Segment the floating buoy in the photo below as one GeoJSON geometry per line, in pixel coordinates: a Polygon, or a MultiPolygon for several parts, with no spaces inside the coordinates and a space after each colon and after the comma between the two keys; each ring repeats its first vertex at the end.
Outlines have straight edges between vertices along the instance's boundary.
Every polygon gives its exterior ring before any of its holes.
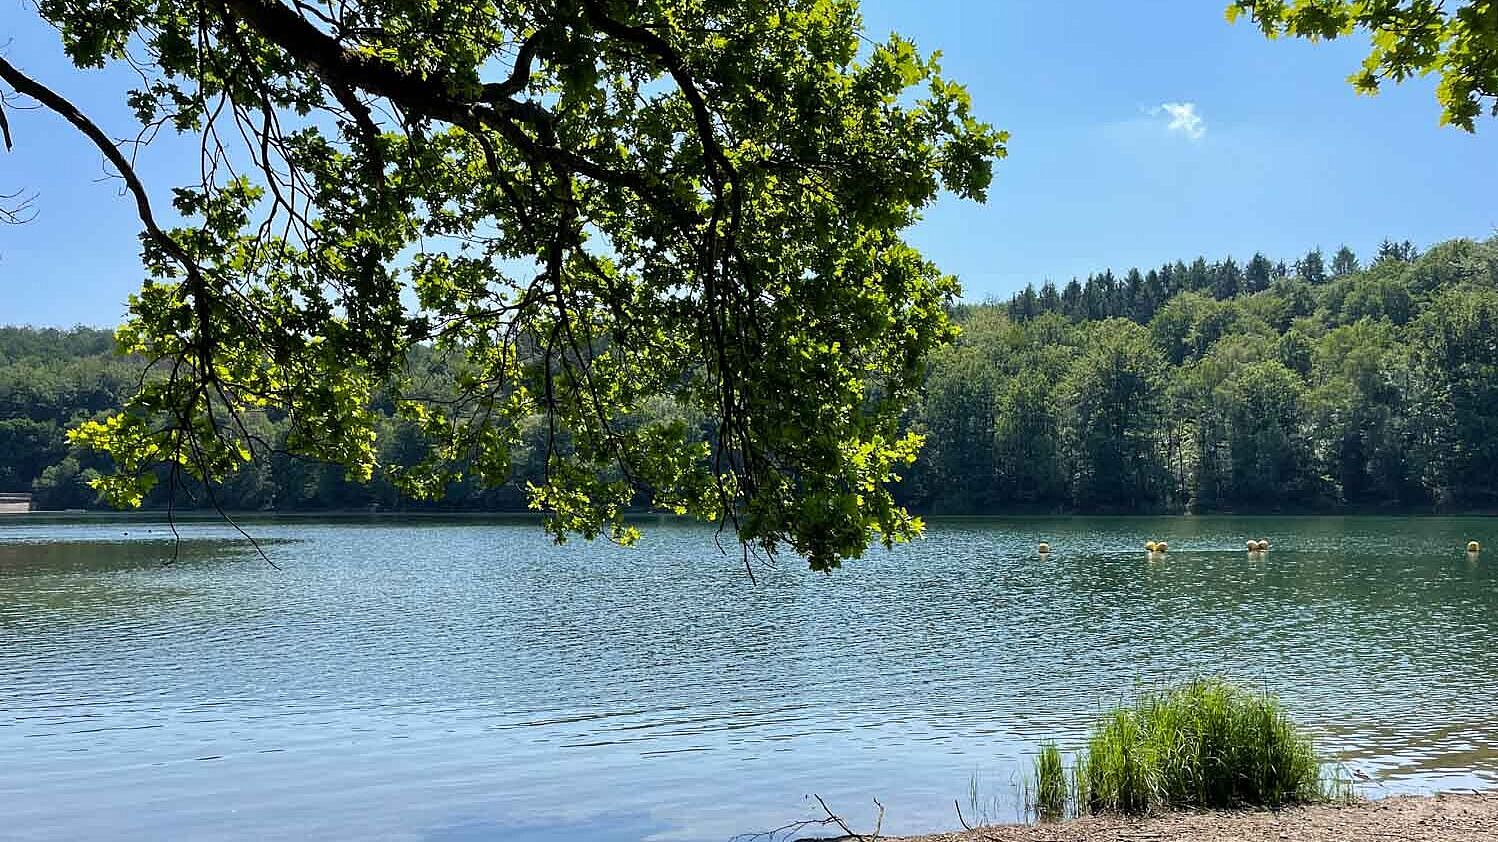
{"type": "Polygon", "coordinates": [[[1480,544],[1476,541],[1469,541],[1467,544],[1467,552],[1472,553],[1476,553],[1480,552],[1480,544]]]}
{"type": "Polygon", "coordinates": [[[1155,547],[1155,551],[1160,553],[1164,553],[1168,551],[1168,546],[1167,542],[1161,542],[1156,543],[1155,547]]]}
{"type": "Polygon", "coordinates": [[[1049,543],[1041,542],[1038,547],[1039,554],[1044,555],[1049,554],[1050,550],[1049,543]]]}
{"type": "Polygon", "coordinates": [[[1145,542],[1145,548],[1147,551],[1152,553],[1156,551],[1158,546],[1156,542],[1152,540],[1145,542]]]}

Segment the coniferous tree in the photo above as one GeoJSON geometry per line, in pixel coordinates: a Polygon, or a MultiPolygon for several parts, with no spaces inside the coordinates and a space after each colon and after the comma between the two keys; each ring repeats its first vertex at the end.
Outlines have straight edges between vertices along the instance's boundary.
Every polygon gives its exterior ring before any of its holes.
{"type": "Polygon", "coordinates": [[[1243,289],[1244,281],[1242,271],[1233,259],[1229,257],[1214,267],[1212,293],[1215,298],[1222,300],[1235,298],[1243,289]]]}
{"type": "Polygon", "coordinates": [[[1245,268],[1243,274],[1243,291],[1249,294],[1257,293],[1268,288],[1274,274],[1274,265],[1261,253],[1255,253],[1245,268]]]}
{"type": "Polygon", "coordinates": [[[1083,310],[1083,291],[1082,286],[1077,279],[1073,278],[1066,286],[1062,295],[1062,312],[1070,319],[1079,320],[1085,317],[1083,310]]]}
{"type": "Polygon", "coordinates": [[[1033,284],[1027,284],[1020,294],[1013,299],[1010,304],[1010,318],[1017,322],[1024,322],[1033,318],[1040,313],[1039,300],[1033,284]]]}
{"type": "Polygon", "coordinates": [[[1297,277],[1306,282],[1312,284],[1324,283],[1327,279],[1327,274],[1321,250],[1317,248],[1309,252],[1295,264],[1295,270],[1297,277]]]}
{"type": "Polygon", "coordinates": [[[1122,300],[1122,313],[1117,313],[1137,322],[1147,320],[1145,313],[1145,280],[1137,268],[1131,268],[1125,277],[1121,296],[1122,300]]]}
{"type": "Polygon", "coordinates": [[[1333,260],[1331,274],[1335,278],[1340,278],[1358,272],[1361,268],[1353,251],[1343,244],[1338,250],[1333,260]]]}
{"type": "Polygon", "coordinates": [[[1161,271],[1151,269],[1145,276],[1143,288],[1143,302],[1140,311],[1136,316],[1136,321],[1146,323],[1151,319],[1168,296],[1165,290],[1166,282],[1161,273],[1170,271],[1168,266],[1161,271]]]}
{"type": "Polygon", "coordinates": [[[1060,296],[1054,283],[1048,280],[1043,285],[1039,294],[1039,303],[1041,310],[1047,313],[1055,313],[1061,311],[1061,301],[1060,296]]]}
{"type": "Polygon", "coordinates": [[[1189,271],[1184,261],[1179,260],[1162,269],[1162,281],[1164,282],[1166,294],[1163,301],[1167,301],[1182,292],[1192,288],[1189,284],[1189,271]]]}
{"type": "Polygon", "coordinates": [[[1103,283],[1095,276],[1090,276],[1083,286],[1083,314],[1085,319],[1091,321],[1101,320],[1108,317],[1108,311],[1107,292],[1103,283]]]}
{"type": "Polygon", "coordinates": [[[1377,257],[1375,262],[1392,261],[1407,263],[1412,263],[1418,256],[1418,251],[1409,240],[1398,242],[1385,238],[1380,245],[1377,257]]]}
{"type": "Polygon", "coordinates": [[[1191,263],[1186,273],[1186,280],[1184,284],[1184,291],[1203,291],[1210,292],[1213,288],[1215,276],[1213,270],[1203,257],[1199,257],[1191,263]]]}

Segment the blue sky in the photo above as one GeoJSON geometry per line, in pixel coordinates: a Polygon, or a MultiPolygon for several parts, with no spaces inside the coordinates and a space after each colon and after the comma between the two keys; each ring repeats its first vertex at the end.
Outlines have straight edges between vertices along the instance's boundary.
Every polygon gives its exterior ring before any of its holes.
{"type": "MultiPolygon", "coordinates": [[[[1197,256],[1247,258],[1256,250],[1288,260],[1316,245],[1330,250],[1344,242],[1366,255],[1385,235],[1426,245],[1453,237],[1488,237],[1498,225],[1498,120],[1481,123],[1475,136],[1440,126],[1430,80],[1419,80],[1372,98],[1356,96],[1345,81],[1366,45],[1266,41],[1247,25],[1228,26],[1219,0],[1157,0],[1148,4],[1105,2],[909,0],[864,0],[869,34],[877,39],[892,29],[914,38],[923,49],[942,49],[947,75],[968,85],[981,116],[1014,135],[986,206],[946,200],[932,210],[911,239],[945,269],[960,275],[968,299],[1006,296],[1025,283],[1197,256]]],[[[0,323],[114,325],[140,279],[133,207],[104,176],[98,153],[48,113],[11,111],[17,149],[0,157],[0,192],[23,187],[36,194],[37,219],[23,227],[0,227],[0,323]]],[[[63,59],[55,36],[18,0],[0,0],[0,38],[8,59],[71,97],[115,135],[132,130],[122,97],[132,78],[118,71],[77,72],[63,59]]],[[[170,138],[144,155],[140,171],[163,193],[193,150],[170,138]]]]}

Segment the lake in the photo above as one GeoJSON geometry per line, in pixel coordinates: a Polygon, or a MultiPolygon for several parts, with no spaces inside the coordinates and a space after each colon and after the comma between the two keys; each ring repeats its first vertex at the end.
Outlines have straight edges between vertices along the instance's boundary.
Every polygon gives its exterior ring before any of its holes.
{"type": "Polygon", "coordinates": [[[1043,738],[1073,749],[1100,705],[1168,680],[1215,673],[1279,693],[1328,754],[1369,779],[1364,795],[1498,786],[1498,551],[1471,561],[1462,549],[1469,538],[1498,546],[1495,519],[1323,518],[1006,519],[933,523],[925,540],[890,553],[880,550],[826,578],[788,557],[750,584],[735,554],[720,555],[710,528],[652,524],[636,549],[577,541],[555,548],[535,525],[477,521],[272,521],[249,524],[279,571],[217,521],[184,524],[178,561],[165,524],[140,520],[67,522],[23,516],[0,520],[0,819],[7,839],[297,839],[709,841],[769,830],[817,813],[813,792],[865,830],[880,799],[887,834],[956,828],[954,800],[993,819],[1015,818],[1018,782],[1043,738]],[[1140,549],[1147,538],[1169,539],[1170,554],[1153,561],[1140,549]],[[1261,560],[1248,558],[1243,541],[1263,536],[1274,546],[1261,560]],[[1054,547],[1045,561],[1034,553],[1038,539],[1054,547]]]}

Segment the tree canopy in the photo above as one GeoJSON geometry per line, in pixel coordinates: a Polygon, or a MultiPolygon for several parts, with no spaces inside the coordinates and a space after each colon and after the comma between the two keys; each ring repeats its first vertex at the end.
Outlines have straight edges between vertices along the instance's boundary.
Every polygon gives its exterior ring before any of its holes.
{"type": "MultiPolygon", "coordinates": [[[[919,434],[926,443],[894,493],[897,502],[918,513],[1261,511],[1492,511],[1498,503],[1498,366],[1498,245],[1498,240],[1441,242],[1422,254],[1406,243],[1386,240],[1369,266],[1330,273],[1317,270],[1317,249],[1294,261],[1271,260],[1268,288],[1216,297],[1244,272],[1236,261],[1199,259],[1093,275],[1068,284],[1065,296],[1050,284],[1020,291],[1008,303],[960,304],[951,313],[963,334],[928,358],[923,388],[899,426],[899,435],[919,434]]],[[[111,355],[107,332],[0,329],[0,491],[31,489],[43,508],[93,507],[101,503],[88,482],[112,470],[109,457],[67,441],[66,429],[105,417],[137,384],[147,360],[111,355]]],[[[339,467],[296,458],[288,446],[297,429],[289,416],[249,415],[244,422],[268,445],[269,457],[243,466],[217,488],[217,502],[231,510],[523,511],[526,485],[545,482],[550,434],[541,415],[529,419],[510,454],[513,483],[493,488],[471,474],[445,484],[435,499],[414,500],[400,491],[399,478],[425,460],[429,447],[420,422],[400,415],[390,394],[374,399],[376,465],[368,481],[351,481],[339,467]]],[[[433,350],[418,346],[407,356],[412,378],[444,391],[458,374],[433,350]]],[[[658,401],[632,421],[639,426],[679,417],[679,408],[658,401]]],[[[179,490],[178,506],[209,506],[200,483],[190,479],[179,490]]],[[[161,481],[144,496],[147,507],[170,506],[172,485],[161,481]]],[[[700,413],[687,424],[706,437],[712,421],[700,413]]],[[[1360,263],[1345,246],[1335,252],[1344,269],[1360,263]]]]}
{"type": "Polygon", "coordinates": [[[1498,2],[1483,0],[1450,3],[1439,0],[1235,0],[1226,11],[1230,22],[1245,14],[1270,38],[1286,35],[1316,40],[1340,38],[1363,32],[1370,37],[1371,51],[1349,80],[1359,92],[1375,94],[1386,80],[1398,83],[1415,76],[1438,75],[1437,97],[1443,110],[1442,122],[1473,132],[1476,119],[1485,111],[1498,115],[1498,2]]]}
{"type": "Polygon", "coordinates": [[[1050,285],[1022,290],[1008,302],[964,306],[956,315],[964,331],[956,346],[935,354],[924,398],[910,416],[910,429],[926,434],[930,443],[902,492],[915,511],[972,514],[1021,510],[1106,512],[1403,510],[1408,511],[1491,511],[1498,502],[1498,350],[1493,341],[1498,291],[1497,240],[1450,240],[1421,254],[1409,243],[1386,240],[1366,268],[1343,246],[1330,275],[1321,269],[1319,250],[1292,262],[1250,260],[1270,267],[1267,287],[1253,292],[1242,282],[1248,273],[1233,259],[1167,263],[1156,268],[1102,272],[1067,285],[1065,295],[1050,285]]]}
{"type": "Polygon", "coordinates": [[[39,0],[77,66],[129,65],[142,81],[125,94],[140,123],[139,143],[166,129],[201,138],[201,177],[170,187],[181,226],[168,229],[124,150],[62,94],[0,58],[0,79],[85,133],[120,174],[140,213],[146,280],[117,339],[150,368],[122,412],[81,425],[73,441],[108,455],[114,471],[93,480],[115,503],[138,504],[157,482],[224,478],[274,450],[330,461],[366,481],[379,467],[377,399],[421,433],[417,459],[394,478],[408,494],[438,495],[460,478],[498,487],[512,478],[517,450],[540,429],[543,472],[526,489],[559,541],[570,533],[633,540],[623,510],[635,503],[733,525],[747,547],[790,547],[822,570],[861,554],[872,538],[901,541],[921,528],[886,487],[914,457],[920,438],[898,427],[931,353],[956,335],[947,313],[958,286],[900,238],[941,191],[982,201],[1007,137],[976,118],[966,90],[942,76],[937,59],[896,34],[879,44],[864,36],[855,0],[506,0],[411,3],[406,0],[39,0]],[[256,418],[285,425],[273,441],[256,418]]]}

